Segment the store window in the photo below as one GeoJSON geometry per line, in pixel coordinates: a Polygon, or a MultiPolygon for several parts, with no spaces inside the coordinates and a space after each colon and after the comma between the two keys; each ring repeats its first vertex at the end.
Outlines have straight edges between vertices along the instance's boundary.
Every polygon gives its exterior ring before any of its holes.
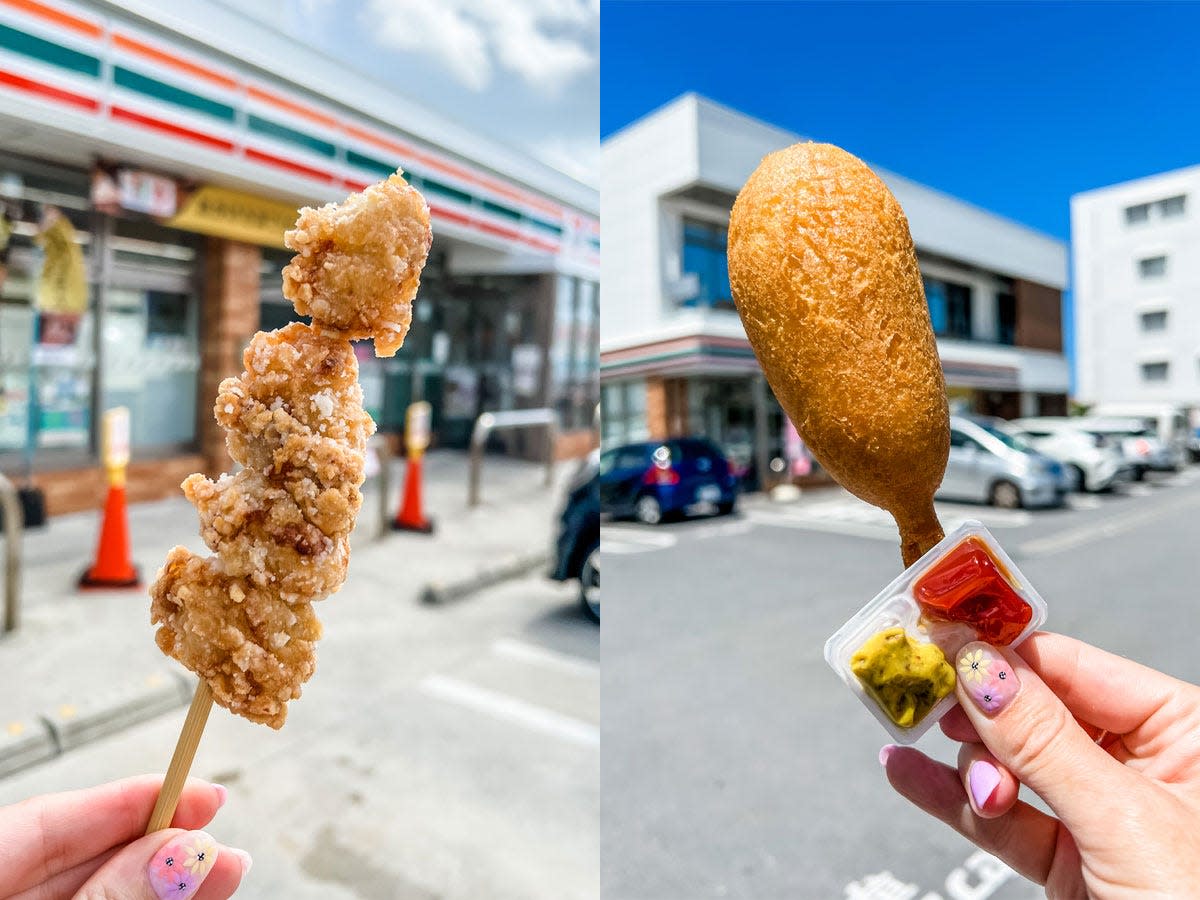
{"type": "Polygon", "coordinates": [[[1175,195],[1156,202],[1156,204],[1160,217],[1165,218],[1172,218],[1181,216],[1185,213],[1186,203],[1186,195],[1175,195]]]}
{"type": "Polygon", "coordinates": [[[685,277],[695,278],[697,290],[688,298],[681,301],[681,305],[729,309],[734,309],[729,281],[727,265],[727,226],[685,218],[683,222],[683,242],[682,267],[685,277]]]}
{"type": "Polygon", "coordinates": [[[1166,310],[1142,312],[1139,317],[1140,327],[1142,332],[1161,332],[1167,330],[1168,318],[1168,314],[1166,310]]]}
{"type": "Polygon", "coordinates": [[[648,440],[649,434],[646,418],[646,384],[644,379],[604,384],[602,390],[602,445],[608,447],[648,440]]]}
{"type": "Polygon", "coordinates": [[[0,262],[3,283],[0,289],[0,467],[12,471],[88,461],[93,444],[93,398],[96,332],[92,221],[88,200],[88,178],[84,172],[41,161],[0,153],[0,205],[2,209],[0,262]]]}
{"type": "Polygon", "coordinates": [[[998,343],[1011,346],[1015,344],[1016,320],[1016,303],[1014,294],[1003,292],[997,294],[997,339],[998,343]]]}
{"type": "Polygon", "coordinates": [[[1149,220],[1150,210],[1150,203],[1142,203],[1126,207],[1124,211],[1126,224],[1139,224],[1149,220]]]}
{"type": "Polygon", "coordinates": [[[595,282],[567,276],[558,276],[557,283],[555,318],[550,353],[553,376],[554,406],[558,411],[562,428],[583,428],[592,426],[598,395],[598,286],[595,282]]]}
{"type": "Polygon", "coordinates": [[[972,336],[972,291],[970,286],[928,277],[923,278],[926,297],[929,307],[933,327],[935,335],[970,340],[972,336]]]}
{"type": "Polygon", "coordinates": [[[1169,377],[1169,362],[1151,362],[1140,364],[1141,378],[1143,382],[1154,383],[1166,382],[1169,377]]]}
{"type": "Polygon", "coordinates": [[[1139,276],[1143,279],[1147,279],[1160,278],[1165,276],[1167,267],[1167,256],[1156,256],[1138,260],[1138,270],[1139,276]]]}
{"type": "Polygon", "coordinates": [[[195,272],[199,242],[193,235],[168,229],[148,221],[118,219],[109,221],[105,239],[110,257],[110,283],[103,291],[101,358],[101,407],[127,406],[131,413],[131,444],[135,454],[191,448],[196,439],[198,381],[200,365],[199,340],[199,303],[195,272]]]}

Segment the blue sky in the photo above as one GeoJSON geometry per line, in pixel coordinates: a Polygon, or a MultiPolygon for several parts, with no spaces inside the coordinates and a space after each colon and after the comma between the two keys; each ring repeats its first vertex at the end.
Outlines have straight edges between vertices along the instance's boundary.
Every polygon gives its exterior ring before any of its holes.
{"type": "Polygon", "coordinates": [[[1200,4],[1044,3],[653,3],[604,1],[601,19],[601,138],[690,89],[811,138],[839,144],[862,158],[1064,239],[1069,237],[1068,197],[1079,191],[1200,162],[1200,118],[1194,110],[1200,89],[1195,37],[1200,31],[1200,4]]]}

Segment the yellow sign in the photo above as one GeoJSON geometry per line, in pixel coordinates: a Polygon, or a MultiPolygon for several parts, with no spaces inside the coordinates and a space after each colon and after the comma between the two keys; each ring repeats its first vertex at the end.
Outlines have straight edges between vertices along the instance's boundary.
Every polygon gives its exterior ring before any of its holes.
{"type": "Polygon", "coordinates": [[[213,236],[273,247],[284,248],[283,233],[295,226],[298,209],[288,204],[221,187],[206,185],[189,195],[176,215],[164,221],[169,226],[213,236]]]}
{"type": "Polygon", "coordinates": [[[82,253],[76,238],[75,230],[68,219],[56,210],[48,214],[47,223],[38,234],[36,239],[44,251],[43,265],[38,282],[36,305],[40,312],[80,315],[86,311],[88,303],[88,286],[82,253]]]}

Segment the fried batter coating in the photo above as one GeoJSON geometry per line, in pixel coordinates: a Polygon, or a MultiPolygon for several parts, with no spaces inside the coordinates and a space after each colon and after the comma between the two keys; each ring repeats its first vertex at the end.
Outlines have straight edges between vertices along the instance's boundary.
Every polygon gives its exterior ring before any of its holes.
{"type": "Polygon", "coordinates": [[[287,701],[300,696],[301,686],[315,670],[315,643],[322,633],[310,602],[291,605],[280,602],[271,589],[248,585],[246,579],[224,574],[217,557],[200,558],[182,546],[171,550],[153,588],[153,621],[161,623],[155,639],[162,652],[179,660],[209,683],[215,702],[249,719],[279,729],[287,715],[287,701]]]}
{"type": "Polygon", "coordinates": [[[285,240],[298,253],[284,272],[284,292],[313,322],[256,334],[242,357],[246,371],[221,383],[214,407],[215,419],[226,429],[229,454],[245,468],[214,481],[196,473],[182,483],[185,494],[198,510],[203,540],[217,555],[202,559],[181,546],[171,551],[150,592],[159,648],[205,679],[216,702],[249,719],[278,728],[285,722],[288,701],[297,697],[315,668],[315,643],[322,631],[311,604],[339,590],[347,574],[350,535],[361,503],[365,445],[376,426],[363,409],[357,362],[349,340],[372,337],[379,355],[392,356],[404,340],[411,318],[411,305],[430,246],[429,214],[424,199],[397,174],[338,205],[304,210],[285,240]]]}
{"type": "Polygon", "coordinates": [[[286,716],[286,702],[300,695],[301,685],[315,670],[315,641],[321,632],[311,604],[338,590],[345,578],[349,557],[349,536],[361,503],[365,444],[375,425],[363,409],[355,356],[348,342],[297,323],[274,332],[257,334],[244,354],[245,372],[221,384],[215,407],[216,418],[227,430],[230,453],[246,468],[213,481],[196,473],[183,482],[184,494],[197,506],[204,541],[218,556],[203,560],[181,546],[172,551],[152,590],[152,621],[160,625],[156,638],[160,647],[210,683],[215,701],[246,718],[280,728],[286,716]]]}
{"type": "Polygon", "coordinates": [[[297,253],[283,272],[283,293],[302,315],[311,315],[324,329],[350,339],[374,338],[376,356],[392,357],[402,344],[412,319],[412,303],[432,241],[429,210],[422,196],[397,173],[336,205],[302,209],[295,228],[285,233],[285,244],[297,253]]]}
{"type": "Polygon", "coordinates": [[[890,512],[898,523],[906,566],[942,538],[932,499],[943,477],[949,450],[948,408],[943,375],[907,219],[892,193],[862,161],[836,146],[804,142],[766,156],[742,189],[732,209],[727,242],[731,290],[748,336],[772,390],[820,463],[850,492],[890,512]]]}

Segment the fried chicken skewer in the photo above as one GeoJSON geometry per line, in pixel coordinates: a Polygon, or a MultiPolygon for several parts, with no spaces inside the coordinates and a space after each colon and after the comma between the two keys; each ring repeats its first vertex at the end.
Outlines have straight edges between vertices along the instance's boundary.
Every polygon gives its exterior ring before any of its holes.
{"type": "Polygon", "coordinates": [[[431,243],[428,206],[398,173],[337,205],[301,209],[296,228],[285,234],[285,243],[297,254],[283,272],[283,293],[313,322],[256,334],[243,356],[244,372],[221,383],[213,412],[226,431],[230,456],[243,467],[214,481],[196,473],[184,481],[182,490],[200,514],[202,538],[215,555],[203,558],[182,547],[173,548],[150,591],[158,646],[201,678],[147,833],[168,826],[212,701],[237,714],[278,729],[286,719],[288,705],[315,670],[315,643],[322,631],[311,604],[339,590],[346,577],[350,536],[361,501],[365,445],[376,426],[364,410],[351,339],[372,338],[377,356],[392,356],[403,342],[411,320],[411,306],[431,243]]]}

